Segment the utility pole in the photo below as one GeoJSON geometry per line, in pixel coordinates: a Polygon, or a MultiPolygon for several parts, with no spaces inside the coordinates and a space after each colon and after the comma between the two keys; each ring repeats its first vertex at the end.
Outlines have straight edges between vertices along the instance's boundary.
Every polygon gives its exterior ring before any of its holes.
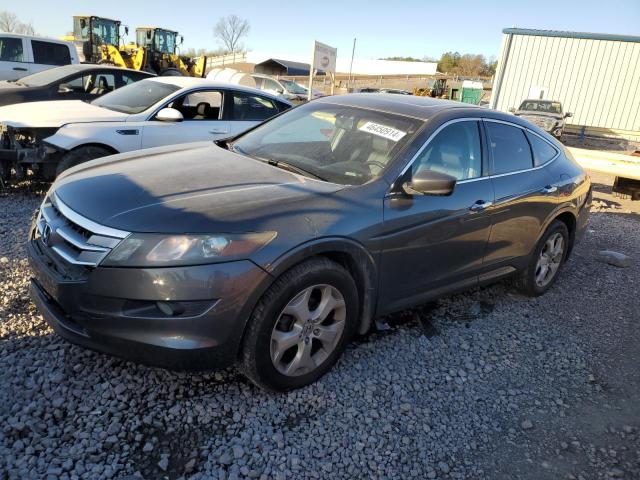
{"type": "Polygon", "coordinates": [[[348,86],[348,91],[351,87],[352,77],[352,73],[353,63],[356,45],[356,38],[354,38],[352,51],[352,55],[350,65],[349,75],[348,86]]]}
{"type": "Polygon", "coordinates": [[[314,68],[315,62],[315,58],[316,42],[314,41],[313,45],[312,58],[310,66],[309,74],[308,95],[308,99],[306,100],[311,101],[313,98],[313,93],[312,89],[313,83],[314,68]]]}

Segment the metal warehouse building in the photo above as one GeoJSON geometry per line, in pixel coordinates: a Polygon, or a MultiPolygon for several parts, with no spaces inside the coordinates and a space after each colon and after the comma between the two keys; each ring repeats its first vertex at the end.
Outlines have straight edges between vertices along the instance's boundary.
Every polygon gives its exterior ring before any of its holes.
{"type": "Polygon", "coordinates": [[[567,119],[566,132],[600,136],[613,136],[640,141],[640,37],[616,35],[508,28],[503,30],[502,48],[495,77],[490,107],[503,111],[518,107],[523,100],[529,98],[541,98],[560,101],[565,112],[571,112],[573,116],[567,119]]]}

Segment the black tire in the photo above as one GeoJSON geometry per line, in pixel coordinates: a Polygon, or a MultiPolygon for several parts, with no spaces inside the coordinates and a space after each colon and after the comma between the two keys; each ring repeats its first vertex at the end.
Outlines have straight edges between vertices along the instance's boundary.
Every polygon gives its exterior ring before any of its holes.
{"type": "Polygon", "coordinates": [[[280,276],[261,298],[252,314],[244,336],[239,366],[242,372],[256,385],[267,390],[279,392],[300,388],[314,382],[328,371],[335,363],[342,353],[356,329],[359,316],[358,292],[353,279],[348,271],[334,261],[321,257],[317,257],[295,266],[280,276]],[[278,371],[271,360],[271,337],[274,327],[286,305],[301,291],[316,284],[327,284],[337,289],[343,296],[346,308],[345,328],[332,353],[312,371],[298,376],[288,376],[278,371]]]}
{"type": "Polygon", "coordinates": [[[519,274],[515,282],[516,288],[525,295],[533,297],[542,295],[554,284],[558,277],[562,267],[567,257],[569,245],[569,233],[566,224],[556,219],[547,229],[532,252],[527,268],[519,274]],[[543,286],[538,285],[536,281],[537,263],[545,244],[550,237],[557,233],[562,234],[564,247],[559,267],[555,272],[550,280],[543,286]]]}
{"type": "Polygon", "coordinates": [[[175,68],[168,68],[162,71],[161,71],[159,76],[184,76],[183,74],[179,69],[175,68]]]}
{"type": "Polygon", "coordinates": [[[113,154],[114,153],[103,147],[95,146],[83,146],[66,153],[61,159],[56,168],[56,177],[64,171],[85,162],[113,154]]]}

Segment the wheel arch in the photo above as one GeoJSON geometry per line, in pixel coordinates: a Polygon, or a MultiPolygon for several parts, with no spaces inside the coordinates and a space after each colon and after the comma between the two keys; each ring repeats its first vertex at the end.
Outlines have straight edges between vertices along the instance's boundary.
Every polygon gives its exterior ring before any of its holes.
{"type": "Polygon", "coordinates": [[[353,277],[358,291],[360,307],[359,322],[357,332],[362,335],[369,330],[375,314],[375,303],[377,292],[377,271],[374,259],[370,252],[363,246],[357,242],[346,238],[334,237],[314,240],[301,245],[287,252],[274,261],[263,267],[269,275],[253,297],[250,307],[243,315],[244,323],[240,343],[245,336],[252,312],[264,294],[282,274],[297,265],[314,257],[326,257],[343,266],[353,277]]]}
{"type": "Polygon", "coordinates": [[[564,206],[553,212],[542,227],[538,238],[536,244],[551,224],[555,221],[560,221],[566,225],[569,232],[569,243],[567,253],[567,257],[571,254],[575,241],[577,225],[577,214],[574,207],[569,206],[564,206]]]}
{"type": "Polygon", "coordinates": [[[120,153],[117,149],[110,145],[104,143],[98,142],[90,142],[88,143],[84,143],[76,146],[70,149],[69,152],[77,151],[78,150],[82,148],[89,147],[96,147],[103,148],[107,150],[112,154],[116,154],[120,153]]]}
{"type": "Polygon", "coordinates": [[[344,237],[329,237],[311,241],[301,245],[281,256],[276,260],[268,265],[266,269],[275,279],[294,266],[314,256],[324,256],[343,266],[353,277],[358,290],[360,306],[360,315],[358,333],[363,334],[368,331],[375,312],[375,301],[377,293],[377,272],[376,263],[372,254],[360,243],[344,237]]]}

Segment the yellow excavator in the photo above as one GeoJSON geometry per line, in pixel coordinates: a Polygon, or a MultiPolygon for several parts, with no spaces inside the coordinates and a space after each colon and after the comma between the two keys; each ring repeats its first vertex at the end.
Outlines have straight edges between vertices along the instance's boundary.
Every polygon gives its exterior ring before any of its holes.
{"type": "Polygon", "coordinates": [[[179,55],[178,46],[182,44],[184,39],[178,32],[158,27],[138,27],[136,31],[136,40],[135,47],[131,46],[124,47],[132,54],[134,49],[138,56],[142,50],[143,61],[143,69],[159,75],[179,75],[201,77],[205,77],[206,56],[194,58],[179,55]]]}
{"type": "Polygon", "coordinates": [[[125,45],[121,35],[121,27],[128,35],[128,26],[122,26],[121,21],[107,18],[89,15],[73,16],[74,26],[73,34],[63,39],[75,42],[80,60],[85,63],[110,64],[125,68],[148,71],[160,75],[177,75],[205,77],[206,57],[193,58],[185,56],[181,56],[177,53],[178,39],[182,43],[183,39],[177,32],[157,27],[142,27],[136,29],[136,42],[125,45]]]}
{"type": "Polygon", "coordinates": [[[79,58],[84,63],[108,64],[140,70],[142,65],[142,54],[137,57],[131,55],[132,51],[125,51],[120,29],[124,28],[124,33],[128,35],[128,26],[122,26],[121,21],[108,18],[89,15],[78,15],[73,17],[73,34],[63,38],[75,43],[79,58]]]}

